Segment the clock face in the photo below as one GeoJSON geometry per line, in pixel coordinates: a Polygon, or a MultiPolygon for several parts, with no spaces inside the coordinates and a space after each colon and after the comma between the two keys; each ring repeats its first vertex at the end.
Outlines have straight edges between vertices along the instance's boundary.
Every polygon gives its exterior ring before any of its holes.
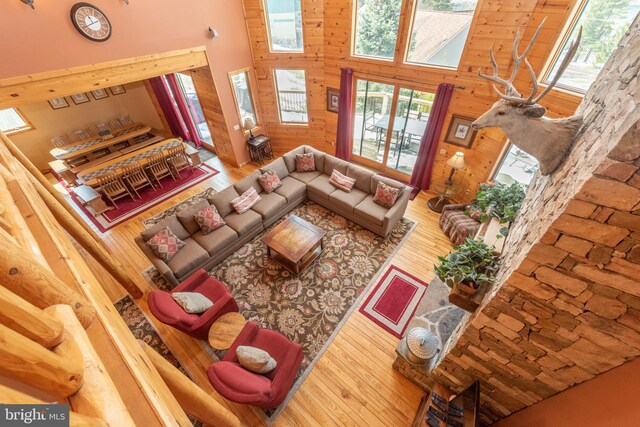
{"type": "Polygon", "coordinates": [[[91,40],[101,42],[106,41],[111,35],[112,30],[110,22],[106,16],[101,10],[90,4],[86,3],[78,3],[71,8],[71,18],[73,23],[76,28],[82,35],[91,40]]]}

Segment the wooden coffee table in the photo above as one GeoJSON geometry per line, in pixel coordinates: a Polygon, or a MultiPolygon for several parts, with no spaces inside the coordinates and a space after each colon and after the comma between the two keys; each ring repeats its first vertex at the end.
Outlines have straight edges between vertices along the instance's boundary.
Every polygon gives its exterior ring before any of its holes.
{"type": "Polygon", "coordinates": [[[208,339],[210,346],[217,350],[225,350],[229,349],[246,324],[246,320],[240,313],[232,312],[220,316],[212,325],[209,330],[208,339]]]}
{"type": "Polygon", "coordinates": [[[288,270],[297,276],[314,261],[318,258],[323,249],[323,239],[327,232],[294,215],[292,215],[277,226],[265,235],[262,240],[268,248],[269,256],[288,270]]]}

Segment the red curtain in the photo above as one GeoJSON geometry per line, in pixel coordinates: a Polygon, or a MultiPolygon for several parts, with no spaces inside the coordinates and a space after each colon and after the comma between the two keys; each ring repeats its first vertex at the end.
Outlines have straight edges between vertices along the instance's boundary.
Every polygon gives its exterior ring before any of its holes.
{"type": "Polygon", "coordinates": [[[180,87],[175,74],[166,75],[169,86],[173,92],[174,98],[181,116],[190,136],[189,140],[195,143],[196,147],[200,147],[202,143],[197,130],[186,101],[184,98],[183,92],[180,87]]]}
{"type": "Polygon", "coordinates": [[[337,131],[336,142],[336,157],[349,161],[351,154],[351,141],[353,134],[353,105],[352,101],[353,83],[353,73],[351,69],[347,68],[341,68],[341,74],[339,100],[339,107],[337,131]]]}
{"type": "Polygon", "coordinates": [[[429,117],[428,123],[418,151],[418,157],[409,184],[419,190],[425,190],[429,188],[434,161],[437,151],[439,139],[442,132],[444,122],[453,91],[454,85],[442,83],[438,87],[429,117]]]}

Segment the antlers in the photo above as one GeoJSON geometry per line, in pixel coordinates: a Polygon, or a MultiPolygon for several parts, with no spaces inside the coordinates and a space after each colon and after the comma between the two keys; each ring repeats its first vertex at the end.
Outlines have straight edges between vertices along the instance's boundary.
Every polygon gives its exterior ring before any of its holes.
{"type": "Polygon", "coordinates": [[[514,42],[513,56],[514,66],[509,80],[505,80],[499,77],[499,72],[492,48],[490,48],[490,58],[493,68],[493,75],[486,75],[478,71],[478,76],[491,82],[499,84],[505,87],[505,91],[504,95],[494,84],[492,87],[499,97],[514,104],[525,105],[532,105],[538,103],[556,84],[566,69],[577,52],[581,40],[582,30],[581,26],[577,37],[570,45],[566,55],[559,67],[553,79],[543,91],[536,97],[539,88],[536,75],[526,56],[533,46],[546,20],[546,16],[537,29],[528,45],[520,56],[518,53],[518,49],[521,38],[520,29],[517,30],[514,42]],[[512,84],[523,61],[528,69],[533,86],[532,92],[526,99],[522,97],[512,84]]]}

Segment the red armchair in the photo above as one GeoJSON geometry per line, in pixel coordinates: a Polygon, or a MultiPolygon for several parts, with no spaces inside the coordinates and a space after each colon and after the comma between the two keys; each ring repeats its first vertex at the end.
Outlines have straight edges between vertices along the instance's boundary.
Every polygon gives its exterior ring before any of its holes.
{"type": "Polygon", "coordinates": [[[290,390],[302,363],[303,354],[301,345],[292,342],[281,334],[271,330],[260,328],[253,322],[248,322],[221,361],[212,363],[207,371],[207,375],[212,385],[219,393],[230,401],[267,408],[274,408],[282,403],[290,390]],[[266,374],[256,374],[240,366],[236,353],[236,348],[241,345],[256,347],[268,352],[276,361],[277,365],[275,369],[266,374]]]}
{"type": "Polygon", "coordinates": [[[238,306],[225,284],[207,274],[203,268],[194,273],[170,292],[156,290],[148,294],[148,302],[150,310],[155,317],[163,323],[171,326],[195,338],[206,340],[211,324],[222,315],[229,312],[239,312],[238,306]],[[184,311],[173,299],[171,294],[175,292],[199,292],[215,303],[212,308],[201,314],[191,314],[184,311]]]}

